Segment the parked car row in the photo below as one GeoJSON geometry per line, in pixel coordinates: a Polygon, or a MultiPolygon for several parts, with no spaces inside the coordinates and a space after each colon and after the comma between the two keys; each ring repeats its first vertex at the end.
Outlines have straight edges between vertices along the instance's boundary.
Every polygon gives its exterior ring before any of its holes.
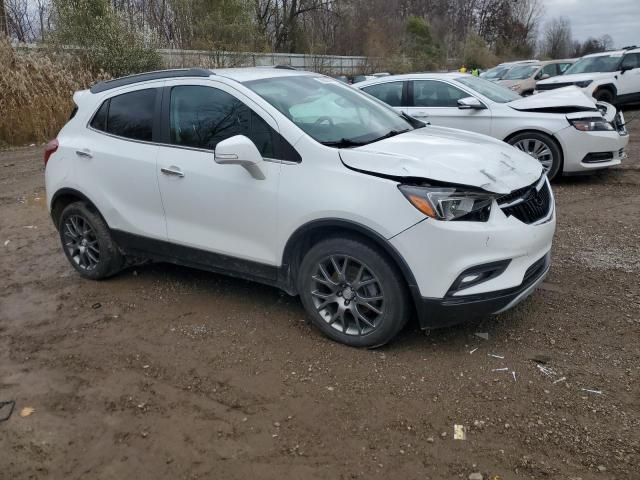
{"type": "Polygon", "coordinates": [[[208,69],[158,71],[102,82],[72,96],[76,107],[70,120],[44,150],[47,205],[68,261],[83,278],[103,280],[138,262],[149,260],[171,262],[273,285],[300,298],[313,324],[331,339],[356,347],[375,347],[389,342],[414,315],[422,328],[436,328],[508,310],[529,296],[548,274],[556,218],[555,205],[549,178],[559,173],[588,170],[620,163],[627,140],[623,117],[609,104],[593,102],[573,86],[526,98],[488,81],[463,74],[384,76],[352,86],[319,74],[280,68],[208,69]]]}

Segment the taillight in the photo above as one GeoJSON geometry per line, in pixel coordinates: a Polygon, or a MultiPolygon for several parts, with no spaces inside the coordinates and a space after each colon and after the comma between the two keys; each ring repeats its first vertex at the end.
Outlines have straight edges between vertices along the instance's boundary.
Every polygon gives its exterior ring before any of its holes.
{"type": "Polygon", "coordinates": [[[45,168],[47,164],[51,155],[55,152],[56,152],[59,146],[59,143],[57,139],[54,139],[47,143],[45,147],[44,152],[44,160],[45,168]]]}

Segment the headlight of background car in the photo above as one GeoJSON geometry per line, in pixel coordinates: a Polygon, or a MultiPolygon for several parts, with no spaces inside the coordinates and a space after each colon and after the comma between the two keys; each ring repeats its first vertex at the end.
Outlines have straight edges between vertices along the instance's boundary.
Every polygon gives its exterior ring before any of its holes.
{"type": "Polygon", "coordinates": [[[573,119],[569,120],[572,125],[577,129],[581,131],[610,131],[615,130],[613,126],[603,118],[586,118],[582,119],[573,119]]]}
{"type": "Polygon", "coordinates": [[[587,80],[583,81],[578,81],[573,84],[580,88],[585,88],[590,85],[593,81],[594,80],[587,80]]]}
{"type": "Polygon", "coordinates": [[[517,90],[520,86],[520,84],[515,84],[509,87],[512,90],[517,90]]]}
{"type": "Polygon", "coordinates": [[[414,207],[424,214],[434,219],[447,221],[454,220],[487,221],[492,203],[495,196],[491,194],[464,190],[457,188],[425,186],[399,185],[399,189],[414,207]]]}

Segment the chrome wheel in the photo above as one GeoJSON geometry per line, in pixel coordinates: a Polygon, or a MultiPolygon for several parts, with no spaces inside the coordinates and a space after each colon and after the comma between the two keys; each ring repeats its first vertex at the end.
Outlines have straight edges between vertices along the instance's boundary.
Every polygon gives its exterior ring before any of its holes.
{"type": "Polygon", "coordinates": [[[68,253],[70,258],[82,269],[87,270],[94,270],[100,261],[100,253],[98,241],[95,232],[87,220],[81,216],[75,215],[71,215],[64,220],[63,229],[64,246],[68,253]]]}
{"type": "Polygon", "coordinates": [[[553,154],[549,146],[545,143],[536,139],[527,139],[525,138],[513,144],[513,146],[528,154],[540,162],[544,168],[545,172],[549,172],[553,165],[553,154]]]}
{"type": "Polygon", "coordinates": [[[311,295],[314,306],[320,315],[330,326],[343,334],[361,336],[370,333],[380,326],[385,307],[382,285],[371,269],[364,263],[352,257],[344,255],[333,255],[325,258],[318,263],[315,272],[312,276],[311,289],[311,295]]]}

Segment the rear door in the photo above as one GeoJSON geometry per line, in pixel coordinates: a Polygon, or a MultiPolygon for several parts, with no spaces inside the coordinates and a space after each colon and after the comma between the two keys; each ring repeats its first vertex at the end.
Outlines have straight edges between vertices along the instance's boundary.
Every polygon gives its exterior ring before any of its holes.
{"type": "Polygon", "coordinates": [[[458,100],[474,96],[444,81],[432,79],[427,80],[415,80],[408,82],[408,91],[409,105],[406,110],[408,114],[423,121],[427,121],[434,125],[461,129],[486,134],[491,134],[491,110],[487,108],[481,110],[471,109],[459,109],[458,100]]]}
{"type": "Polygon", "coordinates": [[[621,64],[621,68],[629,68],[623,73],[618,74],[618,98],[624,102],[635,101],[640,100],[640,53],[629,53],[624,56],[621,64]]]}
{"type": "Polygon", "coordinates": [[[157,87],[143,86],[128,88],[126,93],[110,93],[89,121],[86,132],[75,140],[75,172],[79,188],[97,205],[110,228],[157,239],[166,239],[166,228],[156,174],[156,159],[159,148],[155,142],[159,133],[159,117],[161,82],[157,87]]]}
{"type": "Polygon", "coordinates": [[[184,83],[177,81],[167,81],[163,103],[163,138],[166,146],[161,147],[158,157],[158,179],[165,211],[169,241],[175,244],[217,254],[206,257],[207,264],[225,269],[242,270],[260,276],[264,273],[258,266],[233,261],[230,257],[275,266],[279,261],[276,242],[277,220],[277,198],[281,161],[286,160],[296,161],[294,149],[279,135],[276,121],[249,98],[224,83],[209,81],[184,83]],[[214,151],[219,142],[236,135],[245,135],[254,142],[266,161],[261,167],[267,177],[263,180],[254,179],[242,166],[217,164],[214,159],[214,151]]]}

